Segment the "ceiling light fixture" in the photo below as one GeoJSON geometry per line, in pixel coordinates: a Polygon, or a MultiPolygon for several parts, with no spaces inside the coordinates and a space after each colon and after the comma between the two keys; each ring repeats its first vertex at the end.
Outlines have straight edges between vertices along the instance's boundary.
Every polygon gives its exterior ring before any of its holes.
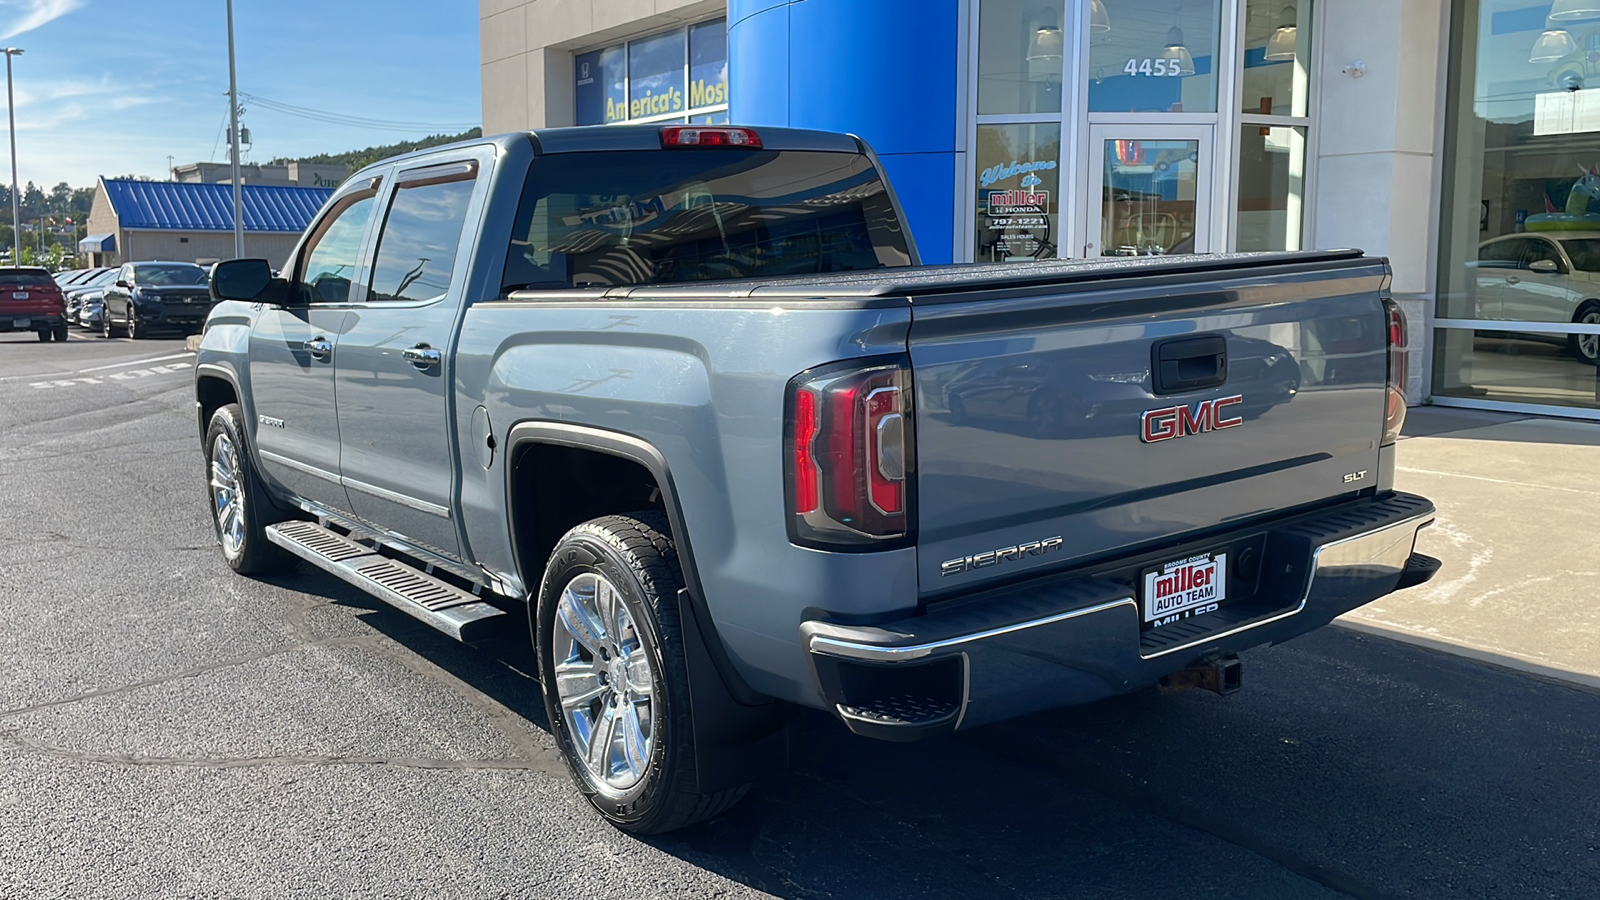
{"type": "Polygon", "coordinates": [[[1279,25],[1269,38],[1263,59],[1276,61],[1283,60],[1291,60],[1296,57],[1298,40],[1297,15],[1294,7],[1288,6],[1283,9],[1279,25]]]}

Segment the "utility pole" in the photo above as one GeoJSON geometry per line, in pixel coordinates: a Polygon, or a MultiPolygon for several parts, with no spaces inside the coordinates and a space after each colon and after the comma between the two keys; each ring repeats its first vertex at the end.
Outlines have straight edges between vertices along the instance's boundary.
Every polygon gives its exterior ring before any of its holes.
{"type": "Polygon", "coordinates": [[[23,53],[23,49],[7,47],[2,50],[6,56],[9,132],[11,155],[12,181],[11,198],[13,225],[13,253],[12,262],[14,266],[21,266],[20,249],[20,227],[14,105],[14,95],[12,85],[12,57],[23,53]]]}
{"type": "Polygon", "coordinates": [[[230,132],[230,156],[232,179],[232,196],[234,231],[234,258],[244,257],[242,210],[242,190],[241,186],[238,107],[232,0],[227,0],[227,19],[229,74],[230,132]]]}

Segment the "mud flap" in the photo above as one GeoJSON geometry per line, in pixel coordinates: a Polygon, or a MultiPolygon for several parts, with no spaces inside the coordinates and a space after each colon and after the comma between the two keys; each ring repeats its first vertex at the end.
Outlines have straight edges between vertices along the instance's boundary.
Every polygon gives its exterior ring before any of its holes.
{"type": "Polygon", "coordinates": [[[709,652],[706,633],[687,590],[681,590],[677,596],[690,686],[690,699],[695,731],[696,769],[699,792],[711,793],[742,785],[785,770],[789,762],[789,708],[776,700],[753,706],[742,704],[731,695],[709,652]]]}

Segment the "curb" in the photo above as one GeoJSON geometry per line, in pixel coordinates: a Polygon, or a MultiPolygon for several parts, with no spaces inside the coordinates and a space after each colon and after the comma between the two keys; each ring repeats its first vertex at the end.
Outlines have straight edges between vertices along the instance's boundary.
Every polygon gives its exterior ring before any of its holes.
{"type": "Polygon", "coordinates": [[[1566,670],[1499,652],[1483,650],[1409,632],[1402,629],[1360,621],[1338,619],[1330,624],[1357,633],[1386,638],[1436,652],[1464,658],[1475,662],[1590,691],[1600,692],[1600,676],[1566,670]]]}

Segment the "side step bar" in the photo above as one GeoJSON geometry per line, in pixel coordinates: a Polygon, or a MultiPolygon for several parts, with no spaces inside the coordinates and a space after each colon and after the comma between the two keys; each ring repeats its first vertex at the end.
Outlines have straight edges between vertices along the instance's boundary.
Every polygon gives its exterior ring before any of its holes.
{"type": "Polygon", "coordinates": [[[310,563],[375,596],[457,640],[471,641],[476,625],[506,615],[504,611],[474,595],[405,564],[381,555],[371,548],[312,522],[290,521],[268,526],[266,532],[267,539],[310,563]]]}

